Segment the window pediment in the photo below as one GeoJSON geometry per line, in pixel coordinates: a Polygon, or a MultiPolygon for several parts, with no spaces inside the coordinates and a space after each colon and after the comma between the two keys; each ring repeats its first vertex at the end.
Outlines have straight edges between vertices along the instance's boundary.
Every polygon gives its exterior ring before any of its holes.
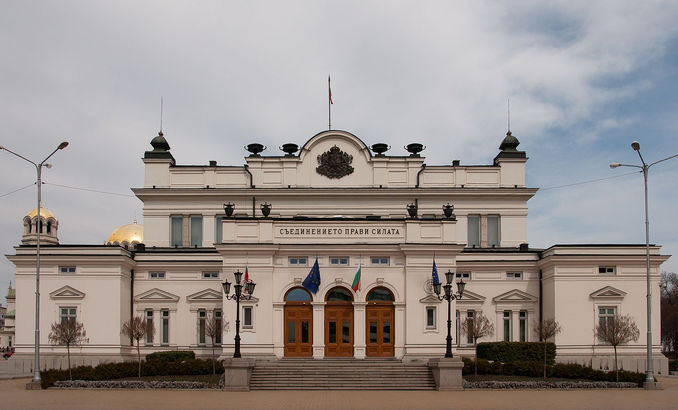
{"type": "Polygon", "coordinates": [[[82,299],[85,297],[85,293],[78,290],[70,286],[66,285],[50,293],[50,299],[82,299]]]}
{"type": "Polygon", "coordinates": [[[190,295],[186,297],[186,298],[189,303],[204,302],[209,302],[222,301],[223,299],[223,292],[208,288],[190,295]]]}
{"type": "Polygon", "coordinates": [[[485,301],[486,297],[476,293],[465,289],[461,299],[459,299],[455,302],[460,303],[482,303],[485,301]]]}
{"type": "Polygon", "coordinates": [[[175,303],[179,300],[179,296],[173,294],[162,290],[157,288],[152,289],[138,295],[134,299],[135,303],[147,302],[171,302],[175,303]]]}
{"type": "Polygon", "coordinates": [[[611,286],[606,286],[590,294],[591,299],[623,299],[627,293],[611,286]]]}
{"type": "Polygon", "coordinates": [[[532,295],[514,288],[513,290],[504,293],[493,298],[493,302],[498,303],[526,302],[535,303],[538,301],[538,298],[532,295]]]}

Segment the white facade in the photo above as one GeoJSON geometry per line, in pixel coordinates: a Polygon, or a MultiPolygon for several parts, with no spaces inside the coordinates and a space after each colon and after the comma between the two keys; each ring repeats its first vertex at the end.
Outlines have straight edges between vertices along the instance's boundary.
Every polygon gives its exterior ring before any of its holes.
{"type": "MultiPolygon", "coordinates": [[[[48,326],[73,310],[87,331],[88,342],[74,351],[80,362],[124,359],[133,352],[119,326],[133,314],[150,318],[156,333],[142,350],[191,349],[202,355],[211,355],[211,340],[202,336],[201,319],[220,311],[223,317],[222,355],[232,355],[235,330],[236,303],[223,298],[222,280],[233,281],[233,271],[247,269],[256,286],[253,299],[241,304],[242,355],[264,358],[305,355],[317,358],[339,355],[361,358],[375,354],[409,360],[442,355],[445,345],[448,302],[440,302],[430,288],[433,258],[442,281],[448,268],[467,283],[463,298],[452,303],[453,339],[455,353],[472,356],[474,349],[457,325],[470,314],[482,311],[495,325],[494,335],[480,341],[538,341],[531,327],[542,318],[556,318],[563,330],[555,339],[559,360],[581,362],[605,369],[613,350],[597,341],[593,331],[601,316],[613,313],[633,316],[643,336],[645,332],[645,246],[636,245],[556,245],[544,250],[527,247],[527,202],[538,190],[525,186],[525,153],[517,150],[518,141],[508,133],[492,165],[426,165],[420,155],[399,156],[375,155],[358,137],[344,131],[325,131],[309,139],[297,154],[281,156],[248,156],[246,166],[177,165],[162,134],[153,140],[154,151],[145,152],[145,186],[133,190],[144,205],[143,247],[128,249],[120,246],[48,245],[41,248],[41,347],[44,367],[60,366],[59,348],[47,344],[48,326]],[[301,286],[317,257],[321,280],[319,291],[306,302],[285,301],[289,291],[301,286]],[[359,265],[362,273],[360,289],[355,293],[350,287],[359,265]],[[369,295],[391,295],[392,301],[368,301],[369,295]],[[353,299],[344,303],[327,300],[329,293],[353,299]],[[443,216],[443,205],[454,205],[454,217],[443,216]],[[233,216],[225,217],[224,203],[234,204],[233,216]],[[408,204],[417,206],[415,218],[408,216],[408,204]],[[270,204],[270,215],[263,217],[261,205],[270,204]]],[[[9,259],[16,264],[17,289],[16,371],[27,371],[32,364],[33,341],[35,245],[19,246],[9,259]]],[[[645,370],[644,337],[619,349],[625,370],[645,370]]],[[[658,374],[667,374],[667,361],[660,355],[659,292],[653,292],[653,346],[658,374]]],[[[651,248],[653,289],[658,289],[660,264],[667,259],[655,245],[651,248]]]]}

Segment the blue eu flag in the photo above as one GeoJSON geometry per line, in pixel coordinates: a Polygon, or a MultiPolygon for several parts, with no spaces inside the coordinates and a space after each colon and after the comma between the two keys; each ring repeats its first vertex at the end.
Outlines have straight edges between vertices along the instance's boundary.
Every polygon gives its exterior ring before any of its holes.
{"type": "Polygon", "coordinates": [[[305,279],[302,283],[302,286],[309,290],[313,293],[317,293],[321,281],[320,276],[318,261],[316,256],[315,262],[309,273],[305,279]]]}
{"type": "Polygon", "coordinates": [[[433,285],[438,284],[439,282],[439,278],[436,266],[435,259],[433,260],[432,275],[432,279],[433,285]]]}

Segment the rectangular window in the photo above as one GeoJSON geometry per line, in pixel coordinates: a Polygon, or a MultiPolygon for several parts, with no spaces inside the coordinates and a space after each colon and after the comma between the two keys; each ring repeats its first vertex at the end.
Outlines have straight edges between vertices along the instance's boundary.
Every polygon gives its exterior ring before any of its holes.
{"type": "Polygon", "coordinates": [[[371,264],[374,265],[379,265],[388,266],[390,262],[390,258],[388,257],[377,256],[373,256],[369,259],[371,259],[371,264]]]}
{"type": "Polygon", "coordinates": [[[307,266],[308,262],[308,261],[307,257],[297,256],[290,256],[288,259],[289,265],[307,266]]]}
{"type": "Polygon", "coordinates": [[[459,346],[461,344],[460,335],[460,323],[461,325],[460,318],[460,311],[458,310],[456,311],[455,320],[455,336],[456,344],[459,346]]]}
{"type": "Polygon", "coordinates": [[[243,328],[245,329],[249,329],[253,328],[253,307],[251,306],[243,306],[243,328]]]}
{"type": "Polygon", "coordinates": [[[603,326],[610,322],[613,322],[615,318],[616,314],[616,307],[599,307],[599,324],[603,326]]]}
{"type": "Polygon", "coordinates": [[[506,277],[509,280],[522,280],[522,272],[507,272],[506,277]]]}
{"type": "Polygon", "coordinates": [[[470,279],[470,272],[457,272],[455,275],[456,278],[459,279],[470,279]]]}
{"type": "Polygon", "coordinates": [[[170,246],[176,247],[183,245],[183,216],[171,216],[170,221],[171,224],[170,229],[170,246]]]}
{"type": "Polygon", "coordinates": [[[330,257],[330,265],[348,265],[349,263],[349,257],[330,257]]]}
{"type": "Polygon", "coordinates": [[[169,310],[163,310],[161,311],[162,323],[161,321],[162,327],[161,331],[162,335],[161,338],[161,342],[164,346],[169,344],[169,310]]]}
{"type": "Polygon", "coordinates": [[[221,215],[219,216],[215,216],[215,243],[217,244],[222,243],[223,239],[223,219],[225,219],[225,216],[221,215]]]}
{"type": "Polygon", "coordinates": [[[528,340],[527,333],[527,311],[520,311],[519,314],[520,338],[520,342],[527,342],[528,340]]]}
{"type": "Polygon", "coordinates": [[[218,279],[219,277],[219,272],[203,272],[202,274],[202,278],[205,279],[218,279]]]}
{"type": "Polygon", "coordinates": [[[436,307],[430,306],[426,308],[426,329],[436,329],[436,307]]]}
{"type": "Polygon", "coordinates": [[[70,322],[75,324],[76,320],[76,307],[61,307],[60,310],[60,323],[70,322]]]}
{"type": "Polygon", "coordinates": [[[165,272],[149,272],[149,278],[152,279],[165,279],[165,272]]]}
{"type": "Polygon", "coordinates": [[[202,233],[203,229],[202,222],[202,216],[190,216],[190,247],[202,247],[202,233]]]}
{"type": "Polygon", "coordinates": [[[500,247],[500,219],[499,215],[487,215],[487,247],[500,247]]]}
{"type": "Polygon", "coordinates": [[[467,246],[470,247],[480,247],[480,215],[468,215],[467,220],[468,225],[468,229],[467,246]]]}
{"type": "MultiPolygon", "coordinates": [[[[468,323],[474,321],[474,311],[467,311],[467,319],[466,317],[467,322],[467,326],[472,326],[472,323],[468,323]]],[[[467,344],[472,344],[474,343],[474,339],[472,334],[470,333],[472,332],[467,332],[467,344]]]]}
{"type": "Polygon", "coordinates": [[[614,275],[616,270],[614,266],[599,266],[598,271],[599,275],[600,274],[614,275]]]}
{"type": "Polygon", "coordinates": [[[204,310],[199,310],[198,313],[198,344],[201,345],[205,345],[206,341],[206,311],[204,310]]]}
{"type": "Polygon", "coordinates": [[[511,333],[512,328],[511,324],[512,318],[512,312],[510,311],[504,311],[503,314],[503,326],[504,336],[503,340],[507,342],[509,342],[512,340],[511,333]]]}
{"type": "Polygon", "coordinates": [[[73,266],[63,266],[59,267],[59,272],[62,274],[73,274],[76,272],[76,268],[73,266]]]}
{"type": "Polygon", "coordinates": [[[218,309],[217,308],[214,312],[215,327],[217,331],[216,331],[215,335],[214,344],[219,345],[222,343],[222,331],[223,327],[222,323],[222,311],[218,309]]]}
{"type": "Polygon", "coordinates": [[[152,345],[153,343],[153,311],[149,309],[145,311],[146,323],[146,345],[152,345]]]}

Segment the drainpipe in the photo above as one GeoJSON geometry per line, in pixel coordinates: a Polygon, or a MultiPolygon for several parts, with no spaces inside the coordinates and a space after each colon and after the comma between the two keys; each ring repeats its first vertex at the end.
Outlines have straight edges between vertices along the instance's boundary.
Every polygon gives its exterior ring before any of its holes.
{"type": "Polygon", "coordinates": [[[256,212],[256,208],[255,201],[256,203],[256,198],[254,195],[252,198],[252,217],[254,218],[256,217],[255,210],[256,212]]]}
{"type": "Polygon", "coordinates": [[[244,170],[248,173],[250,182],[250,188],[255,188],[254,184],[253,183],[253,176],[251,172],[249,171],[248,164],[246,164],[242,167],[244,167],[244,170]]]}
{"type": "Polygon", "coordinates": [[[420,184],[420,176],[423,172],[425,169],[426,165],[424,162],[421,167],[420,171],[418,171],[416,180],[416,184],[415,188],[419,188],[420,184]]]}
{"type": "MultiPolygon", "coordinates": [[[[134,300],[134,271],[132,268],[130,271],[130,323],[133,318],[134,314],[134,304],[133,306],[134,300]]],[[[131,336],[130,339],[130,344],[133,345],[133,340],[131,336]]]]}

